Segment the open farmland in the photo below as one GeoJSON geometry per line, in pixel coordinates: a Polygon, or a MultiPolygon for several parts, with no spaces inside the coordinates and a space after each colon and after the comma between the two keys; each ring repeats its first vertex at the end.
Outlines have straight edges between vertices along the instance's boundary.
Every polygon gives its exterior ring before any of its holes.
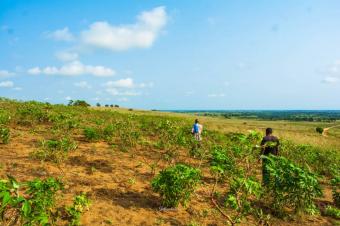
{"type": "Polygon", "coordinates": [[[92,108],[76,106],[53,105],[35,102],[20,102],[4,99],[0,100],[0,124],[1,128],[0,151],[1,158],[0,167],[0,208],[2,225],[80,225],[226,225],[230,224],[251,225],[338,225],[339,214],[330,216],[328,209],[337,205],[335,197],[339,197],[339,181],[340,151],[340,128],[330,129],[325,136],[315,132],[316,127],[329,128],[335,123],[316,122],[262,121],[258,120],[228,119],[212,117],[199,117],[204,127],[202,144],[197,144],[190,133],[194,116],[182,114],[127,110],[116,108],[92,108]],[[261,186],[261,164],[259,160],[260,150],[257,145],[261,142],[263,129],[270,126],[281,140],[280,158],[272,159],[278,171],[273,170],[273,174],[278,173],[269,190],[261,186]],[[169,188],[159,180],[161,175],[172,175],[179,167],[190,180],[181,182],[184,189],[184,202],[180,201],[176,203],[164,194],[170,189],[170,193],[175,193],[175,186],[169,188]],[[279,169],[286,173],[286,177],[280,175],[279,169]],[[281,183],[282,187],[275,187],[277,183],[281,183]],[[197,178],[190,177],[197,172],[197,178]],[[43,200],[54,200],[50,203],[43,200]]]}

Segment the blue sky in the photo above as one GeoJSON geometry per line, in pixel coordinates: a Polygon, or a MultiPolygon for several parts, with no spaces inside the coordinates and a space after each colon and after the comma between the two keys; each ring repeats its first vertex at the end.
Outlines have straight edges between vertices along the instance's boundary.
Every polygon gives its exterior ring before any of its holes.
{"type": "Polygon", "coordinates": [[[84,99],[91,103],[118,104],[122,106],[149,109],[340,109],[340,0],[316,1],[308,0],[262,1],[223,0],[205,1],[157,1],[61,0],[57,1],[29,0],[0,0],[0,96],[24,100],[36,100],[54,103],[67,103],[69,99],[84,99]]]}

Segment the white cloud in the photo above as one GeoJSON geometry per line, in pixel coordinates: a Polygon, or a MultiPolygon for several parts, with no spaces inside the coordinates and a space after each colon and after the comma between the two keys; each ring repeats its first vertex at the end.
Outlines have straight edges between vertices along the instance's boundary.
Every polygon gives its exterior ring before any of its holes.
{"type": "Polygon", "coordinates": [[[116,99],[120,102],[128,102],[129,100],[129,99],[124,97],[122,98],[121,98],[116,99]]]}
{"type": "Polygon", "coordinates": [[[107,67],[101,66],[84,65],[84,64],[79,61],[75,61],[68,63],[60,67],[50,66],[44,68],[36,67],[29,69],[27,73],[35,75],[37,74],[56,75],[73,76],[77,76],[87,74],[99,77],[109,77],[115,75],[116,72],[112,69],[107,67]]]}
{"type": "Polygon", "coordinates": [[[107,88],[105,91],[111,95],[114,96],[138,96],[142,94],[140,92],[132,91],[124,91],[114,88],[107,88]]]}
{"type": "Polygon", "coordinates": [[[322,81],[325,83],[336,83],[340,81],[340,78],[336,77],[329,76],[325,77],[322,81]]]}
{"type": "Polygon", "coordinates": [[[41,69],[39,67],[36,67],[28,69],[27,73],[33,75],[37,75],[42,73],[41,69]]]}
{"type": "Polygon", "coordinates": [[[79,56],[78,55],[78,54],[74,52],[63,51],[61,52],[57,52],[55,55],[57,58],[58,59],[62,61],[73,61],[77,60],[79,56]]]}
{"type": "Polygon", "coordinates": [[[340,60],[337,60],[327,68],[325,72],[322,72],[328,75],[321,81],[324,83],[328,83],[330,84],[340,82],[340,60]]]}
{"type": "Polygon", "coordinates": [[[142,83],[138,84],[134,83],[134,82],[132,78],[124,78],[126,79],[122,79],[115,81],[109,81],[104,84],[103,85],[107,87],[120,88],[125,88],[129,89],[136,88],[144,88],[153,87],[153,83],[152,82],[148,83],[142,83]]]}
{"type": "Polygon", "coordinates": [[[71,100],[73,99],[69,96],[67,96],[66,95],[65,100],[71,100]]]}
{"type": "Polygon", "coordinates": [[[14,83],[11,81],[2,81],[4,82],[0,82],[0,87],[3,88],[10,88],[14,87],[14,83]]]}
{"type": "Polygon", "coordinates": [[[65,28],[57,30],[53,32],[47,32],[47,37],[53,39],[57,41],[65,41],[69,42],[75,40],[75,38],[71,32],[70,32],[68,27],[65,27],[65,28]]]}
{"type": "Polygon", "coordinates": [[[93,87],[85,81],[81,81],[73,84],[76,85],[74,86],[81,88],[91,89],[93,87]]]}
{"type": "Polygon", "coordinates": [[[118,26],[112,25],[105,21],[101,21],[95,22],[91,24],[88,30],[84,30],[81,34],[81,40],[83,44],[94,47],[99,48],[108,49],[114,51],[119,51],[126,50],[132,48],[147,48],[152,46],[161,31],[167,23],[167,15],[165,7],[157,7],[151,10],[143,12],[137,16],[137,20],[135,24],[125,25],[120,25],[118,26]]]}
{"type": "Polygon", "coordinates": [[[109,81],[104,84],[104,86],[110,87],[123,88],[134,88],[135,86],[133,79],[129,78],[125,78],[127,79],[122,79],[115,81],[109,81]]]}
{"type": "Polygon", "coordinates": [[[0,70],[0,78],[3,77],[1,78],[5,77],[9,77],[15,75],[15,73],[7,71],[8,70],[0,70]]]}
{"type": "Polygon", "coordinates": [[[209,94],[208,97],[215,97],[213,98],[218,97],[225,97],[225,94],[223,93],[212,93],[214,94],[209,94]]]}
{"type": "Polygon", "coordinates": [[[13,90],[17,91],[21,91],[23,89],[20,87],[14,87],[13,90]]]}

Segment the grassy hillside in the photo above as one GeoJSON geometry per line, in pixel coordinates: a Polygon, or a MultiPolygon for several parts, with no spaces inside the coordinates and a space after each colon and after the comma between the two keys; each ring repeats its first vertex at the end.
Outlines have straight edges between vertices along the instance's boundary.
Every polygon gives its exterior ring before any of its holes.
{"type": "Polygon", "coordinates": [[[336,217],[329,217],[330,213],[326,210],[327,206],[334,207],[331,179],[339,177],[340,148],[339,129],[329,130],[326,136],[316,133],[315,128],[319,126],[326,128],[334,125],[327,123],[315,123],[229,119],[199,117],[205,128],[202,143],[198,144],[191,135],[191,128],[194,116],[181,114],[128,110],[113,108],[92,108],[46,104],[34,102],[19,102],[1,99],[0,104],[0,152],[1,156],[0,169],[0,211],[3,224],[14,223],[18,225],[30,222],[35,226],[44,221],[58,225],[78,224],[79,215],[81,225],[226,225],[238,219],[241,225],[328,225],[337,224],[336,217]],[[272,126],[282,142],[280,152],[284,159],[273,159],[276,168],[284,171],[273,171],[273,175],[278,174],[268,190],[261,185],[261,167],[258,145],[261,139],[263,129],[272,126]],[[180,204],[176,209],[166,205],[166,194],[174,194],[183,188],[182,196],[188,198],[185,206],[180,204]],[[47,195],[55,196],[55,202],[45,204],[44,200],[54,200],[47,195]],[[177,171],[179,164],[183,164],[189,167],[177,171]],[[166,187],[173,179],[177,181],[172,187],[166,187]],[[194,178],[194,171],[200,176],[194,178]],[[278,183],[285,186],[277,187],[278,183]]]}

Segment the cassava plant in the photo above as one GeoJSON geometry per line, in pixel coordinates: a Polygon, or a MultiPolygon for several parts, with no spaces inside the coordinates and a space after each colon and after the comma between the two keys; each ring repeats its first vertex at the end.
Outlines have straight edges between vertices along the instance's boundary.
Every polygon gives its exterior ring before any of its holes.
{"type": "Polygon", "coordinates": [[[75,226],[80,225],[80,222],[81,214],[87,210],[89,210],[89,207],[91,203],[86,194],[83,193],[74,197],[72,206],[66,207],[66,211],[70,218],[70,224],[71,226],[75,226]]]}
{"type": "Polygon", "coordinates": [[[174,166],[161,171],[158,176],[153,179],[151,184],[154,191],[160,194],[162,199],[162,204],[164,207],[175,208],[181,203],[185,207],[190,199],[192,193],[193,193],[200,182],[201,174],[200,170],[183,164],[178,164],[174,166]]]}
{"type": "Polygon", "coordinates": [[[289,160],[283,157],[271,156],[262,156],[268,160],[268,164],[266,164],[267,170],[269,171],[270,177],[268,188],[268,191],[273,195],[274,201],[274,207],[281,210],[285,207],[289,207],[293,209],[295,213],[300,212],[306,212],[312,214],[318,213],[318,211],[314,203],[314,198],[322,196],[322,191],[317,179],[317,176],[311,172],[305,169],[300,168],[294,164],[289,160]]]}

